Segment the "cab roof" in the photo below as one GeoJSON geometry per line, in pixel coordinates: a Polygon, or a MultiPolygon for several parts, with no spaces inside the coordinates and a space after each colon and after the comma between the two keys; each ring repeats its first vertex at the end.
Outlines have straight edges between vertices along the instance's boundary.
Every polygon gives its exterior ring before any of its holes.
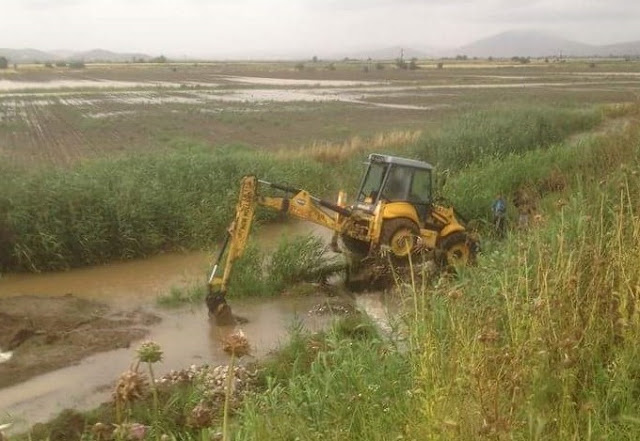
{"type": "Polygon", "coordinates": [[[374,153],[369,155],[369,163],[382,163],[395,164],[401,166],[409,167],[427,170],[433,170],[434,167],[430,164],[425,162],[406,158],[388,155],[374,153]]]}

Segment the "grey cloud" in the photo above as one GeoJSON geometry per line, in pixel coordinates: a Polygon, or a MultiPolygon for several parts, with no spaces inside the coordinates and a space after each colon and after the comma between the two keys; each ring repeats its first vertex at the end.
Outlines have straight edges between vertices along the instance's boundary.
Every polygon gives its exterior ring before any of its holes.
{"type": "Polygon", "coordinates": [[[640,39],[640,0],[597,1],[593,0],[1,0],[5,19],[0,30],[0,39],[4,46],[72,49],[102,47],[107,49],[206,55],[234,51],[238,53],[285,53],[311,51],[319,53],[335,53],[347,47],[371,48],[410,44],[416,47],[462,45],[476,39],[515,28],[536,27],[572,39],[601,39],[605,42],[624,39],[640,39]],[[591,29],[598,29],[598,35],[592,35],[591,29]]]}
{"type": "Polygon", "coordinates": [[[594,9],[573,9],[573,10],[553,8],[535,8],[505,9],[487,15],[487,21],[509,23],[524,23],[532,21],[543,21],[550,20],[555,22],[582,21],[636,21],[640,19],[640,5],[636,4],[628,7],[621,7],[615,8],[605,7],[594,9]]]}
{"type": "MultiPolygon", "coordinates": [[[[66,7],[78,5],[82,4],[84,0],[8,0],[7,2],[10,6],[17,7],[21,7],[27,10],[44,10],[57,9],[62,7],[66,7]]],[[[85,4],[86,2],[92,0],[85,0],[85,4]]],[[[2,6],[6,6],[6,4],[2,6]]]]}

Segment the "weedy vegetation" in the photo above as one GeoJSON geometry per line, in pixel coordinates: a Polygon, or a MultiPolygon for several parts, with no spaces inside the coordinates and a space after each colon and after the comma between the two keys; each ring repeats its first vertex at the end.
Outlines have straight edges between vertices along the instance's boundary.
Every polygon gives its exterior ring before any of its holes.
{"type": "Polygon", "coordinates": [[[156,301],[157,305],[166,308],[177,308],[185,305],[200,306],[205,298],[207,294],[206,284],[203,282],[189,284],[183,287],[175,286],[171,287],[168,293],[158,296],[156,301]]]}
{"type": "Polygon", "coordinates": [[[321,238],[311,235],[289,238],[283,236],[274,250],[270,251],[263,251],[255,244],[249,244],[245,253],[234,266],[234,270],[229,283],[229,293],[232,297],[255,296],[272,296],[282,293],[285,289],[301,282],[312,283],[322,283],[330,276],[344,269],[344,264],[339,257],[329,255],[327,247],[321,238]]]}

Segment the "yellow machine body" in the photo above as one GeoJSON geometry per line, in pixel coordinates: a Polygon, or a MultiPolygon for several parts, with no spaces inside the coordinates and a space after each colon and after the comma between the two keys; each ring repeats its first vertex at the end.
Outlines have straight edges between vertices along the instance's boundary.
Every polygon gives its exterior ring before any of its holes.
{"type": "Polygon", "coordinates": [[[358,197],[353,205],[346,205],[346,193],[339,191],[337,204],[312,196],[308,191],[260,180],[250,175],[242,178],[234,218],[228,230],[227,237],[209,278],[210,295],[206,300],[213,315],[221,315],[227,306],[224,300],[234,261],[241,257],[246,247],[255,212],[257,206],[280,212],[294,218],[314,223],[334,231],[332,246],[338,251],[340,239],[347,251],[365,257],[386,249],[399,258],[403,258],[418,248],[442,251],[446,262],[451,265],[468,264],[473,260],[475,253],[475,242],[467,233],[453,208],[431,202],[430,165],[418,161],[382,155],[370,155],[370,166],[364,177],[358,197]],[[285,196],[278,197],[261,195],[258,189],[262,186],[270,187],[285,192],[285,196]],[[429,195],[415,196],[418,184],[428,189],[429,195]],[[218,268],[226,249],[226,257],[222,274],[218,274],[218,268]],[[389,190],[394,173],[397,181],[395,193],[389,190]],[[377,174],[372,178],[372,170],[377,174]]]}

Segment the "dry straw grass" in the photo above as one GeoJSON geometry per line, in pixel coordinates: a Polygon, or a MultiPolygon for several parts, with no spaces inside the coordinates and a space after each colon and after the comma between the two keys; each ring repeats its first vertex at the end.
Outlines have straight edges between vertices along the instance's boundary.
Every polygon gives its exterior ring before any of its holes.
{"type": "MultiPolygon", "coordinates": [[[[370,137],[355,136],[345,140],[341,143],[317,140],[310,144],[301,148],[297,154],[301,156],[307,156],[324,163],[331,164],[337,164],[355,156],[362,156],[365,154],[376,151],[396,150],[416,142],[422,136],[422,131],[398,130],[387,132],[382,132],[370,137]]],[[[291,151],[281,151],[280,154],[289,156],[291,151]]]]}

